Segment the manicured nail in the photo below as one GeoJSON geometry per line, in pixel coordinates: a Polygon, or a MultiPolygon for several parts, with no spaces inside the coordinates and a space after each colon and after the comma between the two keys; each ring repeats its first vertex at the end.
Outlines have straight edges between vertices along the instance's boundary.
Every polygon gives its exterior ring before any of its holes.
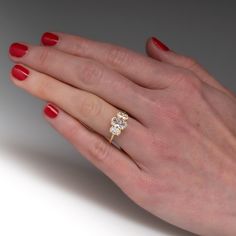
{"type": "Polygon", "coordinates": [[[10,55],[14,57],[22,57],[27,53],[28,49],[29,48],[25,45],[18,43],[14,43],[10,46],[9,51],[10,55]]]}
{"type": "Polygon", "coordinates": [[[51,104],[46,104],[48,105],[44,108],[44,112],[47,117],[52,118],[52,119],[57,117],[59,112],[60,111],[51,104]]]}
{"type": "Polygon", "coordinates": [[[20,65],[15,65],[12,69],[11,74],[12,72],[12,76],[16,79],[21,81],[25,80],[28,76],[29,74],[29,70],[26,68],[20,65]]]}
{"type": "Polygon", "coordinates": [[[169,51],[170,49],[163,43],[155,37],[152,37],[152,41],[154,45],[160,49],[165,51],[169,51]]]}
{"type": "Polygon", "coordinates": [[[43,45],[48,46],[53,46],[57,44],[59,40],[59,37],[56,35],[52,33],[48,32],[47,32],[43,34],[41,38],[41,41],[43,45]]]}

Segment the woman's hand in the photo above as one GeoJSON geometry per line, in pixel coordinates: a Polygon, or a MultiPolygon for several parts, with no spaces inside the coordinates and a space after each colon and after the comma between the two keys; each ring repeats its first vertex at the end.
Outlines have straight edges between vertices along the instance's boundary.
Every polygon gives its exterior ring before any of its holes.
{"type": "Polygon", "coordinates": [[[220,84],[192,59],[174,53],[156,39],[150,39],[147,44],[148,57],[117,46],[59,33],[54,34],[46,33],[42,38],[43,44],[51,47],[14,43],[10,48],[11,59],[18,64],[12,70],[12,80],[14,84],[34,95],[51,103],[44,109],[46,119],[90,161],[108,176],[136,203],[153,214],[173,224],[198,234],[205,235],[236,235],[236,96],[220,84]],[[108,143],[109,136],[110,120],[120,109],[125,111],[129,114],[128,127],[114,140],[121,149],[108,143]]]}

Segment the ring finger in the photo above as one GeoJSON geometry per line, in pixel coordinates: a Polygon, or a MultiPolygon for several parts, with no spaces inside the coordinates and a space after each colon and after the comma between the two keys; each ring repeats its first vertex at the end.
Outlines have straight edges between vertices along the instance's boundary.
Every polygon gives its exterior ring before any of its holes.
{"type": "MultiPolygon", "coordinates": [[[[49,101],[55,104],[66,112],[80,121],[90,128],[108,139],[110,136],[109,130],[110,126],[111,118],[116,115],[119,110],[99,97],[86,91],[81,90],[59,81],[49,76],[24,66],[20,65],[15,65],[12,70],[12,74],[11,78],[15,85],[24,89],[35,96],[47,101],[49,101]]],[[[143,155],[141,150],[142,148],[137,144],[142,142],[142,140],[138,140],[140,137],[145,138],[148,134],[146,128],[136,120],[131,117],[128,120],[128,127],[122,131],[122,134],[116,137],[115,141],[121,148],[131,156],[137,157],[137,161],[141,161],[143,155]]]]}

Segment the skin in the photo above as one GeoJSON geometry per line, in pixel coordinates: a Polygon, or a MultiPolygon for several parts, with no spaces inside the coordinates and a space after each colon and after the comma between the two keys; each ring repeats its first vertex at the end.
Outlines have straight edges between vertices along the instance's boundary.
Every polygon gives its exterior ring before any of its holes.
{"type": "Polygon", "coordinates": [[[74,145],[76,149],[117,184],[133,201],[154,215],[161,218],[170,223],[182,228],[201,235],[236,235],[236,96],[218,82],[201,67],[195,60],[171,51],[165,51],[158,48],[149,39],[146,46],[148,56],[142,55],[127,49],[114,45],[94,41],[80,37],[59,33],[55,33],[60,36],[57,46],[50,47],[27,45],[30,50],[21,58],[10,57],[14,62],[22,65],[30,70],[30,75],[25,81],[19,81],[11,77],[14,84],[35,96],[52,103],[60,110],[57,117],[53,119],[45,117],[55,129],[74,145]],[[120,109],[125,111],[129,114],[128,127],[114,140],[120,148],[108,143],[109,136],[110,120],[120,109]]]}

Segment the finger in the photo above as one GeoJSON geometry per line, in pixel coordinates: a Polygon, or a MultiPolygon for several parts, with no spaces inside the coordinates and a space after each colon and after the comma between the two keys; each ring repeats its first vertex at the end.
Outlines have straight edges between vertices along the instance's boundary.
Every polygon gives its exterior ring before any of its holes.
{"type": "Polygon", "coordinates": [[[130,189],[134,189],[136,182],[140,177],[141,171],[133,161],[127,155],[108,143],[103,137],[89,130],[85,127],[82,124],[59,108],[51,104],[47,104],[44,109],[44,116],[49,123],[61,134],[84,156],[94,165],[115,182],[122,190],[128,194],[130,194],[130,189]]]}
{"type": "Polygon", "coordinates": [[[24,56],[16,57],[15,51],[19,49],[19,44],[13,44],[10,48],[10,53],[11,57],[15,62],[22,63],[36,70],[51,76],[73,86],[93,93],[130,114],[137,119],[144,120],[144,113],[140,111],[137,107],[146,107],[146,102],[144,89],[126,78],[101,64],[91,59],[80,58],[63,52],[52,48],[24,45],[23,46],[27,47],[27,52],[24,56]]]}
{"type": "Polygon", "coordinates": [[[144,87],[151,88],[165,88],[175,79],[176,73],[176,68],[169,65],[163,64],[145,56],[128,49],[118,46],[106,43],[94,41],[77,36],[74,36],[61,33],[45,33],[42,37],[42,44],[48,46],[52,46],[65,52],[76,56],[89,58],[98,61],[115,70],[122,74],[134,82],[144,87]]]}
{"type": "Polygon", "coordinates": [[[147,41],[146,47],[146,51],[149,56],[159,61],[171,64],[172,65],[184,68],[189,70],[195,73],[199,78],[200,79],[205,82],[211,86],[232,96],[231,92],[222,85],[216,80],[200,65],[193,59],[189,57],[176,53],[171,50],[154,36],[147,41]]]}
{"type": "MultiPolygon", "coordinates": [[[[96,95],[78,89],[54,79],[51,77],[24,66],[20,65],[13,66],[11,78],[14,84],[37,97],[55,104],[93,130],[108,139],[110,138],[111,134],[109,133],[111,118],[116,115],[119,110],[96,95]]],[[[137,121],[131,117],[128,120],[128,127],[122,131],[121,135],[115,137],[115,142],[126,152],[131,156],[134,156],[143,160],[143,156],[142,147],[137,147],[138,143],[142,142],[142,138],[146,138],[146,128],[137,121]]]]}

